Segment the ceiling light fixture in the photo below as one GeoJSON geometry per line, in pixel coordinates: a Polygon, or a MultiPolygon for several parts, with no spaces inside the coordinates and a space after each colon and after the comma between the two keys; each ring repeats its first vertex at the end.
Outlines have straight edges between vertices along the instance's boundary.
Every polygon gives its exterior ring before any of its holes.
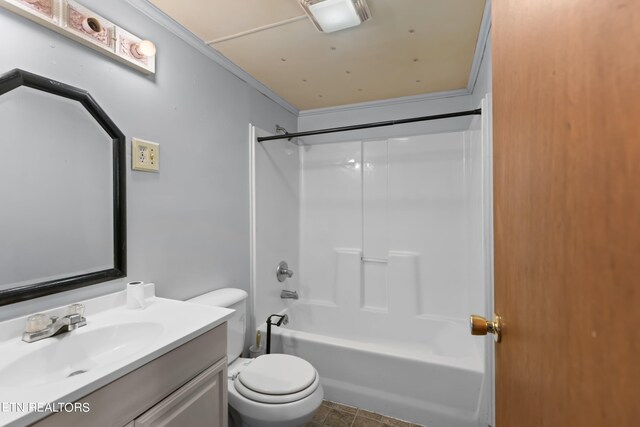
{"type": "Polygon", "coordinates": [[[366,21],[371,17],[369,9],[365,0],[299,0],[300,3],[304,10],[319,31],[329,33],[356,26],[366,21]]]}

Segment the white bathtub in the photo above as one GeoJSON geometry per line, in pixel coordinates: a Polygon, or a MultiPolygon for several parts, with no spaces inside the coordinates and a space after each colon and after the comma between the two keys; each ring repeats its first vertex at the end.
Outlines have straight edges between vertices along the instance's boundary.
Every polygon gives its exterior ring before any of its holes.
{"type": "Polygon", "coordinates": [[[314,365],[321,376],[326,398],[431,427],[478,427],[482,418],[483,404],[484,358],[480,340],[472,340],[466,322],[434,319],[414,316],[403,321],[402,316],[391,318],[386,314],[362,310],[357,317],[338,307],[297,302],[285,311],[290,318],[287,327],[272,328],[272,352],[293,354],[302,357],[314,365]]]}

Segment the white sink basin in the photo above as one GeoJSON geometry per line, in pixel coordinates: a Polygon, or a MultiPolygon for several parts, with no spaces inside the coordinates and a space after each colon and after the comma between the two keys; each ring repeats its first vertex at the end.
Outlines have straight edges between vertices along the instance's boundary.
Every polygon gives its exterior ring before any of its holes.
{"type": "MultiPolygon", "coordinates": [[[[44,411],[35,411],[25,404],[35,402],[42,404],[76,402],[96,390],[225,322],[233,314],[233,310],[154,297],[153,285],[146,285],[145,290],[147,306],[144,310],[126,308],[126,292],[120,292],[81,302],[85,305],[86,326],[28,344],[21,339],[27,316],[0,322],[0,402],[10,402],[23,405],[24,409],[17,406],[8,411],[0,411],[0,426],[22,426],[31,424],[50,414],[44,411]]],[[[45,315],[64,315],[65,306],[47,311],[45,315]]]]}
{"type": "Polygon", "coordinates": [[[41,345],[21,358],[10,363],[0,369],[0,387],[8,387],[18,384],[22,387],[30,387],[62,381],[87,372],[97,367],[113,364],[142,350],[153,342],[163,330],[163,325],[147,322],[145,323],[129,323],[92,328],[90,324],[75,331],[43,340],[41,345]]]}

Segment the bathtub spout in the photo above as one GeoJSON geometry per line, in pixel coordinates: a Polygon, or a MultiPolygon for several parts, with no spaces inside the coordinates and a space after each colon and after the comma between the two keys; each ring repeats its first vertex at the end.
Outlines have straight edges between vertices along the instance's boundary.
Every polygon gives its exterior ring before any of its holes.
{"type": "Polygon", "coordinates": [[[297,300],[299,297],[297,293],[297,291],[283,290],[282,289],[280,297],[283,299],[293,299],[297,300]]]}

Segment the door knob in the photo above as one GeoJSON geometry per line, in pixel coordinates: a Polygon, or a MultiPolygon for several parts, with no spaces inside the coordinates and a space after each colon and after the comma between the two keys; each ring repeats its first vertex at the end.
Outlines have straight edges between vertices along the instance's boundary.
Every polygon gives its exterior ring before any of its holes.
{"type": "Polygon", "coordinates": [[[494,321],[489,321],[482,316],[476,315],[470,315],[470,330],[472,335],[487,335],[487,333],[494,334],[495,341],[499,343],[501,340],[502,324],[502,320],[501,316],[494,314],[494,321]]]}

